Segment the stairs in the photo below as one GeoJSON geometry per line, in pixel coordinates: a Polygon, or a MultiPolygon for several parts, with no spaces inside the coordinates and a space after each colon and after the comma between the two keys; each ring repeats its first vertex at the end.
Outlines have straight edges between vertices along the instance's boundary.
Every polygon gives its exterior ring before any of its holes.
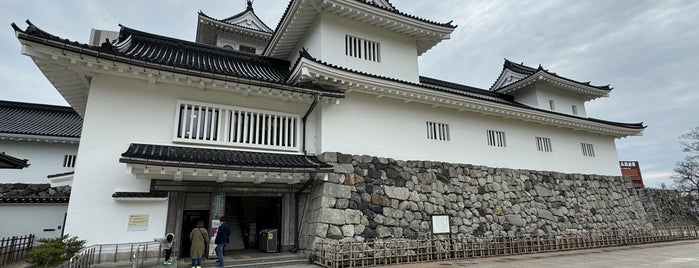
{"type": "Polygon", "coordinates": [[[239,214],[240,210],[236,209],[229,212],[227,216],[229,222],[228,223],[231,228],[231,233],[229,237],[229,243],[226,248],[226,250],[240,250],[245,249],[243,238],[243,235],[241,223],[242,221],[239,214]]]}

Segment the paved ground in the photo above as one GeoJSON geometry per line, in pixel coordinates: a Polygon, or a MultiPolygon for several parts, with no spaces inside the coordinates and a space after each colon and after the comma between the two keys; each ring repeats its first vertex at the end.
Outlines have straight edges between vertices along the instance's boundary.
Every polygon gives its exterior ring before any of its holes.
{"type": "Polygon", "coordinates": [[[614,268],[621,267],[663,267],[682,268],[699,267],[699,240],[683,241],[608,248],[548,253],[477,259],[433,262],[391,266],[391,268],[454,267],[485,268],[515,268],[576,267],[614,268]]]}
{"type": "MultiPolygon", "coordinates": [[[[683,241],[597,249],[570,251],[489,258],[432,262],[390,266],[390,268],[437,268],[458,267],[481,268],[545,268],[550,267],[573,268],[600,268],[635,267],[643,268],[648,267],[699,268],[699,239],[690,241],[683,241]]],[[[320,266],[309,264],[284,266],[290,268],[319,268],[320,266]]],[[[28,267],[24,262],[5,267],[15,268],[28,267]]],[[[183,261],[181,267],[187,267],[188,262],[183,261]]],[[[208,267],[213,265],[205,265],[208,267]]]]}

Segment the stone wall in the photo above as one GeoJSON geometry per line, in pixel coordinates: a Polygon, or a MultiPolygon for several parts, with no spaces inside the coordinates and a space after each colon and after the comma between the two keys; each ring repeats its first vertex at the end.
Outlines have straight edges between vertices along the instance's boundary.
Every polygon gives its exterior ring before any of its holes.
{"type": "Polygon", "coordinates": [[[655,189],[648,188],[636,190],[641,201],[648,216],[648,221],[656,227],[693,224],[695,225],[699,224],[697,216],[689,204],[687,199],[683,198],[678,191],[666,189],[655,189]]]}
{"type": "Polygon", "coordinates": [[[400,161],[378,157],[351,155],[336,153],[323,153],[318,159],[334,166],[334,173],[316,182],[309,198],[299,237],[301,249],[311,249],[316,239],[325,238],[349,241],[359,241],[392,238],[415,238],[429,236],[431,232],[431,215],[445,214],[450,216],[450,232],[459,236],[473,236],[556,233],[577,230],[631,229],[650,228],[642,205],[628,178],[606,176],[556,173],[552,172],[495,168],[462,164],[422,161],[400,161]]]}
{"type": "Polygon", "coordinates": [[[69,197],[70,195],[71,187],[67,186],[51,187],[50,184],[35,184],[13,183],[8,183],[6,184],[0,184],[0,197],[69,197]]]}

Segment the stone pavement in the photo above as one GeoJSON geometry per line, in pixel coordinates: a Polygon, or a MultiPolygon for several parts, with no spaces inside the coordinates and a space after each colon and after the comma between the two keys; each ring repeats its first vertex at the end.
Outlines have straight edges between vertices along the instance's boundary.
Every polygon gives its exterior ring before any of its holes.
{"type": "Polygon", "coordinates": [[[534,268],[557,267],[565,268],[569,267],[596,268],[639,267],[665,267],[680,268],[699,267],[699,241],[693,240],[629,246],[558,252],[477,259],[445,261],[390,266],[391,268],[456,267],[483,268],[534,268]]]}

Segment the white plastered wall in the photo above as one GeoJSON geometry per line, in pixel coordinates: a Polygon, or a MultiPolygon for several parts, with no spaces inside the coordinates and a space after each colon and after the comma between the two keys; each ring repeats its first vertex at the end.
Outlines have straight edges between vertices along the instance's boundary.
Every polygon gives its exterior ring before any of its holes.
{"type": "Polygon", "coordinates": [[[52,238],[60,236],[63,228],[63,221],[67,208],[67,204],[3,204],[0,208],[0,224],[0,237],[4,237],[19,236],[33,234],[35,235],[35,241],[41,238],[52,238]]]}
{"type": "Polygon", "coordinates": [[[0,152],[4,152],[9,155],[21,159],[28,159],[30,166],[22,169],[0,169],[0,183],[27,183],[34,184],[43,183],[41,184],[49,183],[47,176],[50,175],[73,171],[73,167],[63,167],[64,155],[76,155],[78,151],[78,144],[50,143],[46,142],[24,141],[16,141],[4,140],[0,142],[0,152]]]}
{"type": "Polygon", "coordinates": [[[175,117],[177,99],[238,106],[301,114],[305,112],[310,104],[290,101],[284,102],[251,96],[245,97],[240,94],[158,83],[151,85],[145,81],[107,76],[93,77],[84,122],[78,161],[76,167],[66,227],[66,231],[79,235],[90,244],[145,241],[163,235],[166,223],[167,201],[117,201],[110,196],[116,191],[148,191],[151,182],[146,179],[137,179],[135,175],[128,173],[126,164],[119,163],[120,156],[128,147],[130,143],[173,144],[172,139],[175,117]],[[149,215],[148,231],[127,231],[127,223],[129,215],[144,215],[149,215]]]}
{"type": "Polygon", "coordinates": [[[514,119],[509,120],[467,112],[459,112],[453,109],[439,108],[417,103],[405,103],[394,99],[382,98],[378,99],[370,95],[359,93],[351,93],[339,104],[325,104],[322,109],[322,116],[318,117],[322,129],[315,132],[322,138],[317,152],[339,152],[353,154],[389,157],[401,160],[428,160],[511,168],[555,171],[569,173],[620,175],[614,139],[610,137],[562,128],[522,122],[514,119]],[[451,141],[430,140],[426,138],[426,121],[449,124],[451,141]],[[507,147],[495,147],[487,145],[486,129],[506,132],[507,147]],[[537,136],[550,138],[554,152],[541,152],[537,150],[535,140],[537,136]],[[582,155],[580,143],[594,144],[595,157],[586,157],[582,155]]]}
{"type": "MultiPolygon", "coordinates": [[[[417,83],[419,82],[416,41],[412,38],[395,33],[370,27],[329,14],[322,14],[309,30],[298,48],[305,47],[313,57],[331,64],[367,73],[417,83]],[[348,35],[380,43],[380,62],[374,62],[345,55],[345,35],[348,35]]],[[[297,58],[297,52],[291,55],[292,63],[297,58]]]]}

